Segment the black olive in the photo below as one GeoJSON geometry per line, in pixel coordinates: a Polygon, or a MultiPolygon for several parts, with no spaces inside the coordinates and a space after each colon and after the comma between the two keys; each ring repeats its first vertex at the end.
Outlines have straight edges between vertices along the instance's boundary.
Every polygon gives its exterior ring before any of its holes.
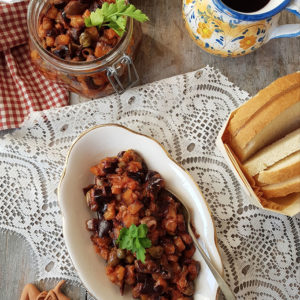
{"type": "Polygon", "coordinates": [[[164,286],[158,285],[156,286],[154,286],[154,292],[160,294],[162,294],[164,288],[162,287],[164,286]]]}
{"type": "Polygon", "coordinates": [[[112,226],[111,222],[110,222],[106,220],[102,219],[99,224],[98,230],[98,234],[101,238],[105,236],[107,236],[107,235],[109,231],[112,227],[112,226]]]}
{"type": "Polygon", "coordinates": [[[68,24],[70,21],[70,19],[66,16],[66,12],[64,11],[60,14],[62,14],[62,17],[64,21],[68,24]]]}
{"type": "Polygon", "coordinates": [[[60,47],[53,50],[53,54],[63,59],[65,59],[68,54],[69,56],[69,48],[65,45],[64,45],[60,46],[60,47]]]}
{"type": "Polygon", "coordinates": [[[104,195],[102,189],[100,189],[94,188],[94,201],[96,202],[98,206],[97,211],[102,215],[104,214],[107,208],[107,203],[109,203],[111,199],[111,196],[108,196],[104,195]]]}
{"type": "Polygon", "coordinates": [[[145,183],[144,182],[145,174],[143,172],[137,171],[139,172],[127,172],[127,176],[132,179],[140,183],[141,184],[145,183]]]}
{"type": "Polygon", "coordinates": [[[102,200],[101,197],[103,194],[102,189],[101,189],[96,186],[94,188],[95,192],[94,190],[95,198],[98,200],[102,200]]]}
{"type": "Polygon", "coordinates": [[[118,161],[117,159],[114,161],[109,163],[111,164],[107,167],[103,168],[103,170],[106,174],[110,174],[115,173],[115,171],[118,166],[118,161]]]}
{"type": "Polygon", "coordinates": [[[148,171],[148,172],[145,179],[146,181],[146,191],[149,193],[154,194],[155,198],[157,196],[158,192],[162,189],[164,185],[164,181],[161,177],[159,173],[151,171],[148,171]]]}
{"type": "Polygon", "coordinates": [[[59,2],[60,1],[55,1],[58,2],[54,4],[54,5],[58,10],[62,10],[66,5],[67,3],[64,1],[59,2]]]}
{"type": "Polygon", "coordinates": [[[143,294],[149,294],[154,293],[154,286],[155,282],[151,276],[152,275],[149,275],[141,273],[137,273],[136,276],[136,280],[138,283],[142,283],[141,292],[143,294]]]}
{"type": "Polygon", "coordinates": [[[113,167],[105,168],[102,170],[107,174],[113,174],[115,171],[116,167],[115,166],[111,166],[113,167]]]}
{"type": "Polygon", "coordinates": [[[107,194],[106,192],[107,192],[105,188],[103,189],[102,188],[100,189],[96,187],[95,188],[95,198],[98,203],[103,202],[105,203],[110,202],[110,198],[111,194],[107,194]],[[102,191],[104,190],[104,192],[102,191]]]}
{"type": "Polygon", "coordinates": [[[156,173],[158,172],[152,171],[151,170],[147,172],[145,180],[148,181],[149,181],[149,179],[159,173],[156,173]]]}
{"type": "Polygon", "coordinates": [[[75,28],[73,27],[69,29],[68,32],[73,40],[76,44],[77,46],[78,44],[78,48],[82,49],[81,45],[79,45],[79,37],[83,30],[82,28],[75,28]]]}
{"type": "Polygon", "coordinates": [[[148,190],[155,191],[159,189],[161,189],[161,185],[163,181],[163,179],[159,177],[152,177],[149,181],[147,186],[148,190]]]}
{"type": "Polygon", "coordinates": [[[144,294],[152,294],[156,291],[154,291],[154,287],[155,281],[151,278],[153,277],[147,276],[145,281],[143,282],[143,286],[141,290],[141,293],[144,294]]]}
{"type": "Polygon", "coordinates": [[[108,197],[111,197],[112,195],[111,187],[109,186],[105,186],[104,189],[104,195],[108,197]]]}
{"type": "Polygon", "coordinates": [[[58,34],[59,36],[59,34],[58,30],[54,27],[55,28],[52,28],[48,30],[47,29],[46,36],[56,37],[58,34]]]}
{"type": "MultiPolygon", "coordinates": [[[[143,161],[142,163],[142,169],[136,172],[128,172],[128,177],[129,177],[137,181],[141,184],[146,183],[144,182],[148,180],[146,178],[148,173],[148,170],[147,166],[143,161]]],[[[154,175],[159,173],[154,172],[154,175]]],[[[149,175],[148,177],[150,178],[149,175]]]]}
{"type": "Polygon", "coordinates": [[[144,282],[145,282],[147,275],[143,273],[138,272],[136,275],[136,278],[137,282],[143,283],[144,282]]]}

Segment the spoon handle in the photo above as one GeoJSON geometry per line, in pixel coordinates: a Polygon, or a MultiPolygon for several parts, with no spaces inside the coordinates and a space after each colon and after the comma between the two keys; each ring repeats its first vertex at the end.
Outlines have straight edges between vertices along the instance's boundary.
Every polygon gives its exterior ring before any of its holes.
{"type": "Polygon", "coordinates": [[[188,229],[193,241],[200,253],[210,270],[214,276],[220,288],[226,299],[227,300],[234,300],[236,299],[230,288],[223,278],[217,270],[213,265],[201,246],[195,236],[191,228],[189,222],[188,225],[188,229]]]}

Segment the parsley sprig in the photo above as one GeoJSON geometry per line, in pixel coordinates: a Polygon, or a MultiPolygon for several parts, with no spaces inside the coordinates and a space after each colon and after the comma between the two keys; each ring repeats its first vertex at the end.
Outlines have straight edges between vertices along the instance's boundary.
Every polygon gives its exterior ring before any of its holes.
{"type": "Polygon", "coordinates": [[[84,19],[85,25],[87,27],[98,26],[98,28],[105,26],[112,28],[119,36],[122,36],[125,31],[127,21],[126,17],[130,17],[140,22],[144,22],[150,19],[132,4],[126,4],[124,0],[116,0],[116,2],[108,4],[107,2],[104,2],[101,8],[97,8],[94,12],[91,12],[90,16],[84,19]]]}
{"type": "Polygon", "coordinates": [[[136,254],[137,259],[145,263],[145,254],[146,250],[144,249],[151,247],[151,242],[147,237],[148,228],[146,224],[142,224],[137,227],[136,225],[132,224],[129,229],[127,228],[122,228],[118,237],[117,242],[120,248],[129,250],[133,253],[137,253],[136,254]]]}

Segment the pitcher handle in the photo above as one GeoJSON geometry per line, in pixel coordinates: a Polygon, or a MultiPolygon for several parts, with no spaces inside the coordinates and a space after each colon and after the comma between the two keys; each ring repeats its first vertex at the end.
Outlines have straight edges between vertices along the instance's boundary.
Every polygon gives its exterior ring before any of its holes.
{"type": "MultiPolygon", "coordinates": [[[[296,37],[300,36],[300,24],[287,24],[285,25],[280,25],[274,28],[274,29],[270,34],[268,40],[279,38],[290,37],[296,37]]],[[[294,14],[299,18],[300,18],[300,0],[292,0],[289,5],[288,4],[284,9],[294,14]]]]}

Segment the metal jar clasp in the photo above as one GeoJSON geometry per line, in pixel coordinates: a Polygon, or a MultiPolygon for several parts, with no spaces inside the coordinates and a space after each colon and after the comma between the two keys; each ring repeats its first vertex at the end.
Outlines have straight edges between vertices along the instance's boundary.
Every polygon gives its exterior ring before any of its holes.
{"type": "Polygon", "coordinates": [[[124,54],[123,55],[123,56],[118,59],[113,65],[107,68],[107,77],[110,83],[114,89],[116,93],[120,94],[124,93],[124,91],[128,89],[134,85],[139,81],[139,76],[134,65],[132,60],[128,55],[124,54]],[[126,77],[125,73],[127,68],[128,77],[122,82],[122,77],[126,77]]]}

